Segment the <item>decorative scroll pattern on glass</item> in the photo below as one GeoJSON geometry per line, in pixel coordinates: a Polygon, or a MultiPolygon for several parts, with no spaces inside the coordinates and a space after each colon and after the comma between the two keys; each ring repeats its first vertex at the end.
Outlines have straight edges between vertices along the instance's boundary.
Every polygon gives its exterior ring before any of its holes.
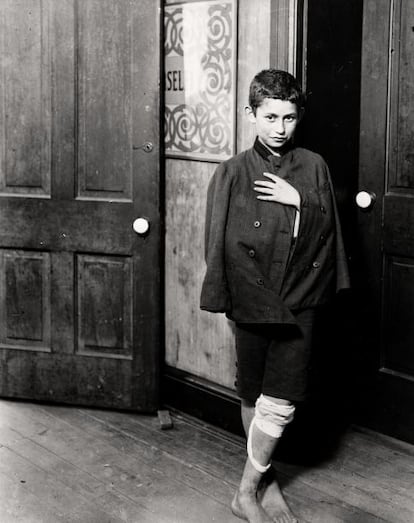
{"type": "Polygon", "coordinates": [[[188,2],[166,6],[165,11],[165,147],[167,156],[190,157],[205,160],[223,160],[234,154],[235,57],[236,25],[236,7],[235,0],[218,2],[214,1],[188,2]]]}

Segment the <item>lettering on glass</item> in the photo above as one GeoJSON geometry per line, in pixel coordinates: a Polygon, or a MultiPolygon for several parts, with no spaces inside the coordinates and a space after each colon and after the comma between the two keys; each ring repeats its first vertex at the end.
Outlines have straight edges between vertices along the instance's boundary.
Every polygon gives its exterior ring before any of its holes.
{"type": "Polygon", "coordinates": [[[234,155],[235,85],[236,0],[219,2],[214,1],[175,3],[165,7],[165,149],[167,156],[187,157],[204,160],[222,160],[234,155]]]}

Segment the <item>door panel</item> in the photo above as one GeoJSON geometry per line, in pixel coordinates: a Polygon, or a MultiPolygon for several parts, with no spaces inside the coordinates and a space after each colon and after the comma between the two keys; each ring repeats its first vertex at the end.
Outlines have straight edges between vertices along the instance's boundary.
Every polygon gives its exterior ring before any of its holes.
{"type": "Polygon", "coordinates": [[[50,352],[51,327],[50,322],[51,315],[50,302],[50,253],[42,252],[7,250],[2,249],[0,257],[2,281],[0,287],[1,301],[5,306],[1,308],[1,323],[0,346],[11,346],[22,349],[29,349],[50,352]]]}
{"type": "Polygon", "coordinates": [[[1,159],[0,170],[0,391],[2,395],[104,406],[150,410],[156,408],[158,393],[159,355],[159,248],[160,244],[159,189],[159,2],[123,0],[8,0],[0,4],[0,32],[2,39],[0,126],[1,159]],[[140,237],[132,230],[132,222],[139,216],[147,217],[151,225],[149,234],[140,237]],[[141,146],[149,140],[153,146],[145,149],[141,146]]]}
{"type": "Polygon", "coordinates": [[[114,198],[131,199],[131,190],[133,153],[132,118],[132,79],[133,69],[131,65],[134,56],[134,49],[132,45],[132,13],[133,5],[129,2],[116,2],[106,0],[99,2],[82,2],[78,4],[77,72],[78,92],[78,146],[77,155],[78,167],[77,174],[78,196],[89,198],[96,197],[106,199],[114,198]]]}
{"type": "Polygon", "coordinates": [[[394,192],[400,190],[407,193],[414,190],[414,116],[412,110],[414,99],[414,73],[412,65],[414,60],[413,38],[414,8],[413,3],[406,0],[400,0],[396,3],[392,15],[393,31],[391,45],[391,72],[390,113],[390,150],[388,190],[394,192]]]}
{"type": "Polygon", "coordinates": [[[409,0],[367,2],[364,14],[364,33],[362,81],[360,172],[360,189],[375,192],[377,199],[371,211],[359,213],[359,229],[361,237],[361,276],[360,286],[365,306],[363,317],[367,323],[360,328],[365,330],[365,350],[369,351],[374,380],[370,383],[369,400],[364,417],[371,425],[395,436],[414,441],[414,417],[412,413],[412,403],[414,399],[414,332],[412,318],[414,303],[414,148],[414,120],[411,108],[414,100],[414,73],[412,69],[413,50],[412,45],[414,18],[414,7],[409,0]]]}
{"type": "Polygon", "coordinates": [[[412,320],[412,313],[414,309],[414,260],[410,258],[404,258],[387,255],[384,276],[385,283],[384,304],[384,323],[387,328],[384,333],[383,370],[388,372],[392,371],[404,374],[406,378],[414,375],[414,353],[412,349],[414,337],[414,324],[412,320]]]}
{"type": "Polygon", "coordinates": [[[104,355],[115,357],[132,358],[132,298],[131,294],[132,286],[132,266],[130,257],[117,257],[82,255],[78,254],[77,259],[77,288],[78,304],[77,331],[78,335],[77,344],[77,354],[94,355],[104,355]]]}
{"type": "Polygon", "coordinates": [[[17,7],[12,0],[2,2],[0,14],[1,33],[2,79],[0,86],[0,94],[2,102],[0,109],[1,122],[0,139],[2,146],[2,166],[0,180],[0,190],[7,193],[33,195],[39,194],[46,195],[50,193],[51,141],[51,111],[52,91],[50,70],[51,62],[49,55],[51,48],[48,8],[42,8],[42,2],[19,2],[17,7]]]}

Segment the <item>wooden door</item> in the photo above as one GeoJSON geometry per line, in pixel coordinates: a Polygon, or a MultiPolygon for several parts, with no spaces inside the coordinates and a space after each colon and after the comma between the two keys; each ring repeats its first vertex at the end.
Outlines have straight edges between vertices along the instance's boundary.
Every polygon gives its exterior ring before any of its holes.
{"type": "Polygon", "coordinates": [[[407,440],[414,441],[414,219],[414,46],[414,4],[409,0],[365,1],[363,43],[360,166],[359,189],[375,193],[376,199],[373,207],[364,212],[359,210],[360,256],[359,265],[361,300],[364,305],[361,314],[360,330],[364,333],[361,351],[366,353],[367,370],[364,397],[369,399],[362,419],[374,427],[407,440]]]}
{"type": "Polygon", "coordinates": [[[148,0],[1,0],[0,5],[0,46],[1,50],[0,117],[0,392],[2,396],[147,410],[153,410],[157,405],[159,338],[159,257],[160,233],[159,198],[159,1],[148,0]],[[150,223],[149,232],[138,235],[131,225],[140,216],[150,223]]]}

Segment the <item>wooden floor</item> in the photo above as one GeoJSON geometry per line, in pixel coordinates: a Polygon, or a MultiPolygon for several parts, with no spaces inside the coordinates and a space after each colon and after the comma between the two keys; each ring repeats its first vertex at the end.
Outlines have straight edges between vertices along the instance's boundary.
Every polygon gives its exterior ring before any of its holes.
{"type": "MultiPolygon", "coordinates": [[[[180,414],[173,414],[173,430],[160,430],[157,417],[90,409],[43,405],[0,400],[0,522],[56,523],[61,522],[101,523],[110,522],[162,523],[166,522],[189,523],[219,522],[228,523],[239,521],[229,511],[229,504],[238,481],[245,457],[244,440],[180,414]]],[[[275,462],[289,502],[303,522],[343,522],[369,523],[377,521],[414,523],[414,448],[398,441],[354,428],[342,437],[339,447],[330,459],[312,467],[275,462]]]]}

